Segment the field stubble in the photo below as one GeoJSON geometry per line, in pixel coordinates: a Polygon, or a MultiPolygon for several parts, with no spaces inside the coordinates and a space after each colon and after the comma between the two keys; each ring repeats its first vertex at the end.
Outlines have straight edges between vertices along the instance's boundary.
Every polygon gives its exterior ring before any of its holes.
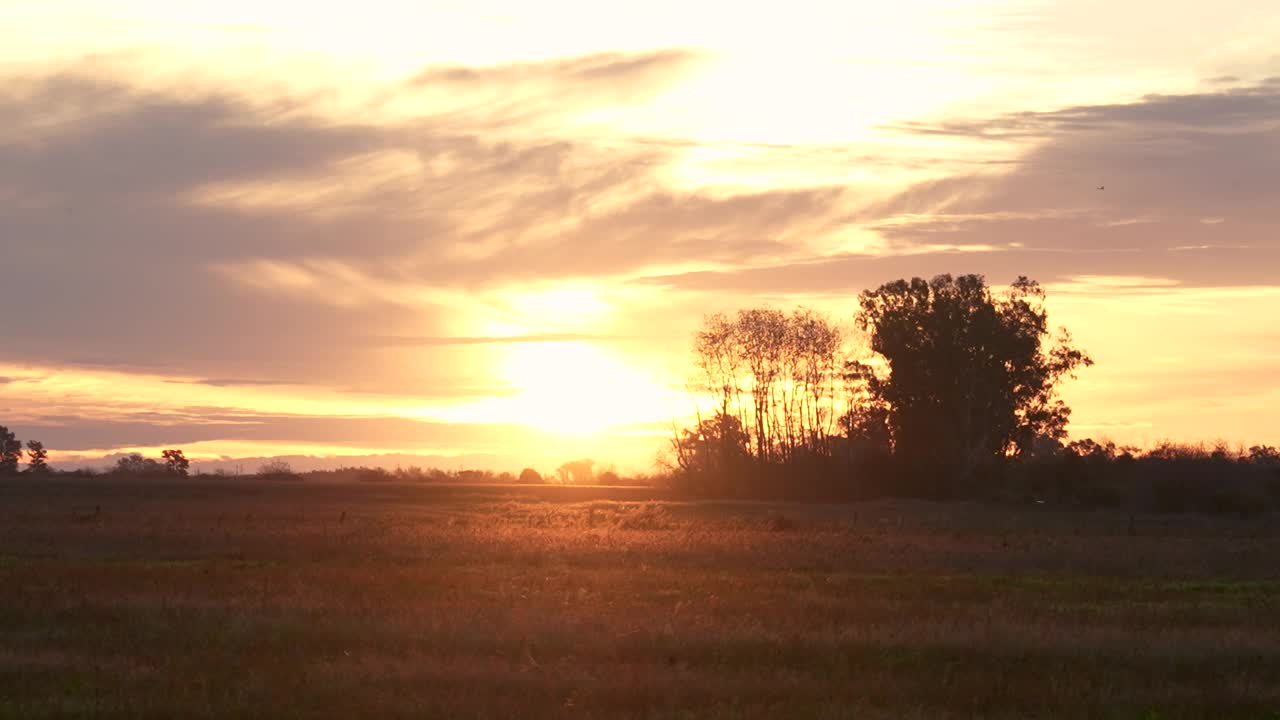
{"type": "Polygon", "coordinates": [[[99,480],[17,483],[0,488],[0,717],[806,717],[1280,717],[1280,530],[1272,517],[1139,516],[1018,507],[886,502],[840,505],[672,502],[641,489],[470,488],[382,485],[146,483],[99,480]]]}

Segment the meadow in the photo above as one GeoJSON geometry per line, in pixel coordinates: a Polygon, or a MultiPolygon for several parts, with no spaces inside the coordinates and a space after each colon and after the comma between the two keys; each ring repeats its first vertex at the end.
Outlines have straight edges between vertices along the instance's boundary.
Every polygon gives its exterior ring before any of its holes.
{"type": "Polygon", "coordinates": [[[1280,717],[1280,526],[1273,515],[1132,515],[1120,511],[892,500],[829,505],[676,501],[648,488],[435,486],[387,483],[256,483],[229,479],[139,480],[100,478],[17,480],[0,484],[0,717],[239,717],[1004,718],[1027,717],[1154,718],[1280,717]]]}

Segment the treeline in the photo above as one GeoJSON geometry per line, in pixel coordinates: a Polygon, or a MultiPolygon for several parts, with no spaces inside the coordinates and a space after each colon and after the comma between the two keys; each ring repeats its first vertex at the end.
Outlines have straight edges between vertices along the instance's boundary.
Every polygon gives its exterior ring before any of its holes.
{"type": "Polygon", "coordinates": [[[1249,514],[1280,510],[1280,449],[1265,445],[1232,448],[1221,442],[1211,446],[1162,442],[1147,450],[1085,439],[1057,448],[1047,448],[1010,471],[1004,489],[1005,496],[1025,500],[1093,507],[1112,507],[1163,512],[1205,512],[1249,514]]]}
{"type": "Polygon", "coordinates": [[[21,472],[29,474],[40,475],[49,473],[51,469],[48,463],[48,452],[41,441],[27,440],[25,447],[25,454],[27,461],[27,466],[24,470],[20,466],[24,457],[24,445],[15,433],[4,426],[0,426],[0,476],[9,475],[15,475],[21,472]]]}
{"type": "MultiPolygon", "coordinates": [[[[544,474],[528,466],[517,474],[480,469],[449,470],[414,466],[392,468],[357,466],[290,474],[293,479],[330,482],[389,482],[455,484],[511,484],[534,485],[551,484],[574,485],[653,485],[650,476],[623,476],[608,466],[594,473],[594,461],[584,459],[564,463],[553,472],[544,474]]],[[[281,473],[272,473],[278,478],[281,473]]]]}
{"type": "Polygon", "coordinates": [[[700,399],[695,422],[672,436],[669,484],[687,495],[810,500],[911,496],[960,499],[1003,498],[1084,505],[1112,505],[1175,511],[1280,508],[1280,469],[1274,448],[1261,446],[1236,452],[1164,444],[1145,452],[1090,440],[1065,443],[1070,410],[1057,395],[1060,384],[1093,362],[1064,329],[1050,329],[1042,287],[1023,277],[1001,292],[991,290],[981,275],[939,276],[932,279],[897,280],[859,295],[852,328],[843,328],[813,311],[758,308],[707,316],[693,343],[695,395],[700,399]]]}
{"type": "MultiPolygon", "coordinates": [[[[622,476],[610,465],[599,466],[594,460],[584,458],[565,462],[546,475],[528,466],[517,474],[480,469],[449,470],[416,466],[389,468],[363,465],[295,472],[290,463],[281,459],[273,459],[261,464],[256,471],[247,474],[219,469],[208,471],[196,470],[193,476],[204,478],[238,478],[279,481],[348,482],[385,482],[467,484],[502,484],[631,485],[648,486],[656,484],[654,478],[647,475],[622,476]]],[[[55,475],[86,477],[125,477],[139,479],[180,478],[192,476],[191,464],[181,449],[164,449],[159,459],[145,457],[140,453],[132,453],[119,458],[113,466],[105,469],[83,468],[67,471],[54,470],[47,462],[47,452],[39,442],[28,443],[34,449],[29,453],[30,467],[22,474],[55,475]]],[[[9,469],[8,474],[18,474],[20,444],[7,428],[0,426],[0,448],[17,447],[0,470],[9,469]]]]}

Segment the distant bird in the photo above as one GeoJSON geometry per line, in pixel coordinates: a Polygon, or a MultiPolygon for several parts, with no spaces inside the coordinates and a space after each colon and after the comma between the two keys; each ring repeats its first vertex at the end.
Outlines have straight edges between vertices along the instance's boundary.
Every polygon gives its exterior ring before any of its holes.
{"type": "Polygon", "coordinates": [[[1098,185],[1097,190],[1102,191],[1100,190],[1105,190],[1105,186],[1099,186],[1098,185]]]}

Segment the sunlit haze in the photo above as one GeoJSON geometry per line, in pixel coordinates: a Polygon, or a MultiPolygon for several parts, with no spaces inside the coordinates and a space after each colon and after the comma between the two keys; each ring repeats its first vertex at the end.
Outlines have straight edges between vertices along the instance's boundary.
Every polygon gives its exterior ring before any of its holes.
{"type": "Polygon", "coordinates": [[[981,272],[996,287],[1025,274],[1046,286],[1051,323],[1066,325],[1097,363],[1064,387],[1073,437],[1249,443],[1280,442],[1280,280],[1280,14],[1274,1],[1038,0],[738,3],[547,1],[300,3],[45,0],[0,5],[0,246],[7,270],[0,286],[0,423],[44,441],[55,465],[106,464],[114,453],[182,447],[196,463],[276,456],[424,456],[424,463],[516,470],[582,457],[644,471],[693,407],[687,384],[690,340],[705,314],[756,305],[809,306],[851,325],[858,292],[901,277],[981,272]]]}

